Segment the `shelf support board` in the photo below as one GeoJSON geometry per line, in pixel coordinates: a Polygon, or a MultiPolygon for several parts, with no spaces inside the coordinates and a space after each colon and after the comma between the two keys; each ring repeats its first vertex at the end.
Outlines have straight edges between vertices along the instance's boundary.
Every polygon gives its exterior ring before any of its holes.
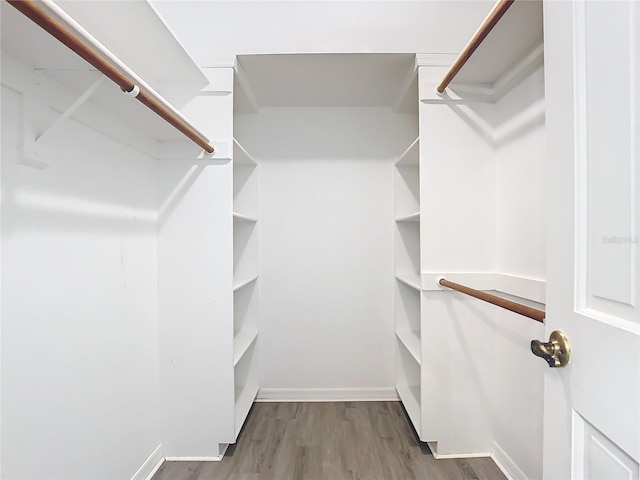
{"type": "Polygon", "coordinates": [[[59,129],[61,125],[71,117],[81,106],[85,104],[104,82],[105,77],[101,75],[69,106],[62,112],[60,116],[47,127],[40,134],[36,134],[32,121],[36,108],[32,94],[25,92],[23,95],[23,105],[24,109],[23,118],[23,150],[24,159],[22,163],[28,166],[40,169],[46,168],[48,164],[42,160],[40,148],[43,142],[49,138],[59,129]]]}

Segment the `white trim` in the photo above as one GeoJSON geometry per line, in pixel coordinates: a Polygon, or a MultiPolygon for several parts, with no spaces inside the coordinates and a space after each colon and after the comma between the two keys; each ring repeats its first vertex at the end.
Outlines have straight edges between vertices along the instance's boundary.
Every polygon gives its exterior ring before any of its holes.
{"type": "Polygon", "coordinates": [[[218,462],[222,460],[223,454],[218,456],[196,456],[188,457],[190,456],[172,457],[165,457],[165,461],[169,462],[218,462]]]}
{"type": "Polygon", "coordinates": [[[433,54],[416,54],[416,68],[423,67],[444,67],[449,68],[454,63],[457,58],[458,54],[448,53],[437,53],[433,54]]]}
{"type": "Polygon", "coordinates": [[[162,452],[162,445],[158,445],[152,453],[138,470],[131,478],[131,480],[150,480],[155,474],[165,461],[162,452]]]}
{"type": "Polygon", "coordinates": [[[491,457],[491,453],[484,453],[473,453],[451,454],[433,454],[434,458],[439,459],[454,459],[477,458],[484,458],[491,457]]]}
{"type": "Polygon", "coordinates": [[[433,442],[426,442],[428,447],[432,454],[435,459],[453,459],[476,458],[482,458],[489,457],[493,454],[484,452],[476,453],[447,454],[438,454],[437,447],[438,442],[437,441],[433,442]]]}
{"type": "Polygon", "coordinates": [[[261,388],[258,392],[255,402],[322,402],[345,401],[398,401],[399,398],[394,387],[387,388],[278,388],[261,388]]]}
{"type": "Polygon", "coordinates": [[[491,455],[492,459],[507,478],[509,480],[528,480],[528,478],[517,465],[498,444],[495,440],[493,443],[493,451],[491,455]]]}

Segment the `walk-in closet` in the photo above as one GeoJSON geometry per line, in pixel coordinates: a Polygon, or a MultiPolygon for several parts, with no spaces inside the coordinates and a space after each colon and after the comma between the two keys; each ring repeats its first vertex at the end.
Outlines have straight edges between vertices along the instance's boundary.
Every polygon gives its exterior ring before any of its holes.
{"type": "Polygon", "coordinates": [[[637,170],[638,65],[640,8],[633,0],[615,3],[511,0],[463,2],[234,2],[2,0],[1,307],[0,477],[10,480],[66,479],[159,480],[174,478],[502,478],[522,480],[630,472],[628,478],[638,478],[637,404],[638,314],[637,170]],[[621,348],[608,374],[592,353],[597,337],[621,348]],[[604,72],[619,72],[621,97],[603,99],[604,72]],[[610,396],[596,387],[610,380],[610,396]]]}

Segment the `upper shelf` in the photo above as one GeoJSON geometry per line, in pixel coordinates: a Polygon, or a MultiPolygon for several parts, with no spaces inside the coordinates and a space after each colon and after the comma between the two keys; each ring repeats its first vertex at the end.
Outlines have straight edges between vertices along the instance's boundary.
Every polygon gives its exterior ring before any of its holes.
{"type": "MultiPolygon", "coordinates": [[[[79,24],[174,106],[181,108],[209,83],[204,75],[157,14],[154,8],[145,1],[92,2],[72,0],[59,3],[61,8],[79,24]]],[[[5,2],[1,4],[1,41],[3,52],[9,54],[35,70],[79,94],[84,91],[101,75],[96,69],[5,2]]],[[[91,96],[92,103],[115,115],[138,130],[160,140],[182,140],[183,136],[129,97],[121,93],[117,87],[107,82],[91,96]]]]}
{"type": "MultiPolygon", "coordinates": [[[[68,14],[161,94],[171,101],[169,90],[163,92],[163,87],[188,86],[200,89],[208,84],[206,77],[157,13],[153,6],[146,1],[132,0],[123,0],[115,2],[76,0],[66,0],[57,4],[68,14]]],[[[66,55],[66,48],[55,48],[58,43],[13,8],[2,2],[2,47],[35,68],[47,70],[78,70],[91,71],[92,67],[74,55],[66,55]]]]}
{"type": "Polygon", "coordinates": [[[415,55],[406,53],[311,53],[307,54],[273,54],[241,55],[237,56],[234,107],[236,113],[254,112],[261,107],[393,107],[400,112],[413,111],[417,113],[418,99],[415,62],[415,55]]]}
{"type": "Polygon", "coordinates": [[[542,0],[516,0],[512,4],[460,70],[451,83],[452,88],[458,84],[483,84],[492,85],[507,74],[511,69],[543,42],[543,27],[542,0]]]}

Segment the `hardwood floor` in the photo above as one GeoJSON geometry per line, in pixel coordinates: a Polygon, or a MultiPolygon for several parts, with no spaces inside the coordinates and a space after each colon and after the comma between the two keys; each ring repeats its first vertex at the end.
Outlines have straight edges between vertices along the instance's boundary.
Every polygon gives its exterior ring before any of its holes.
{"type": "Polygon", "coordinates": [[[426,445],[418,442],[399,402],[338,402],[334,403],[255,403],[236,445],[230,446],[222,462],[165,462],[152,480],[347,480],[464,480],[502,480],[506,478],[490,458],[435,460],[426,445]]]}

